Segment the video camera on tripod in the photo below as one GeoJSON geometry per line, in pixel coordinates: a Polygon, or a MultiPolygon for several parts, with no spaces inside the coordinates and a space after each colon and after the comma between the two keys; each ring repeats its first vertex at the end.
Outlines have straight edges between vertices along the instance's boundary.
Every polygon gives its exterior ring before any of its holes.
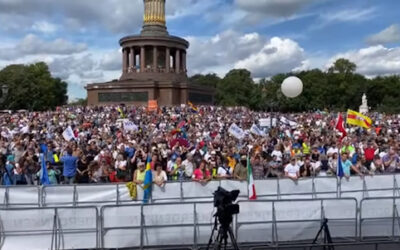
{"type": "Polygon", "coordinates": [[[217,211],[215,215],[218,219],[219,222],[224,226],[229,226],[232,221],[233,217],[234,214],[238,214],[240,212],[238,204],[233,204],[233,203],[237,198],[240,192],[239,190],[234,190],[229,192],[221,187],[217,187],[219,188],[213,193],[214,197],[214,205],[217,209],[217,211]]]}
{"type": "Polygon", "coordinates": [[[226,249],[228,236],[231,238],[232,245],[235,249],[239,249],[230,224],[232,223],[234,214],[238,214],[240,212],[239,205],[233,203],[237,198],[240,192],[239,190],[227,191],[221,187],[217,187],[219,188],[213,193],[214,197],[214,207],[216,207],[217,211],[214,215],[215,219],[214,223],[214,227],[211,234],[207,248],[208,250],[212,244],[214,232],[218,231],[218,234],[214,242],[214,249],[221,249],[222,241],[224,245],[224,249],[226,249]],[[218,230],[218,223],[218,222],[221,224],[218,230]]]}

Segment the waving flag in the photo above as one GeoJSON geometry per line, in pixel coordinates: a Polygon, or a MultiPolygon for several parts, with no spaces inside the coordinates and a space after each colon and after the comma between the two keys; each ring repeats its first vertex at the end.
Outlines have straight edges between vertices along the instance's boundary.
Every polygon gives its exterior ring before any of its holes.
{"type": "Polygon", "coordinates": [[[188,100],[188,104],[191,110],[191,112],[196,113],[200,112],[199,111],[198,108],[194,106],[194,104],[189,101],[188,100]]]}
{"type": "Polygon", "coordinates": [[[348,110],[347,113],[347,123],[351,125],[359,126],[365,128],[370,128],[372,124],[372,120],[368,117],[362,114],[352,110],[348,110]]]}
{"type": "Polygon", "coordinates": [[[50,182],[47,170],[45,158],[43,153],[42,155],[41,158],[41,168],[40,179],[40,183],[43,185],[50,185],[50,182]]]}
{"type": "Polygon", "coordinates": [[[147,159],[145,174],[144,185],[143,189],[144,189],[143,203],[148,203],[149,200],[151,195],[152,181],[153,181],[151,167],[150,162],[151,164],[151,159],[150,154],[147,159]]]}
{"type": "Polygon", "coordinates": [[[250,200],[254,200],[257,199],[256,194],[255,186],[252,171],[252,167],[250,163],[250,159],[248,155],[247,160],[247,174],[248,188],[249,198],[250,200]]]}
{"type": "Polygon", "coordinates": [[[342,116],[340,112],[338,115],[338,116],[335,128],[340,132],[342,133],[342,138],[341,136],[340,140],[341,142],[343,138],[347,136],[347,133],[344,127],[344,121],[342,116]]]}

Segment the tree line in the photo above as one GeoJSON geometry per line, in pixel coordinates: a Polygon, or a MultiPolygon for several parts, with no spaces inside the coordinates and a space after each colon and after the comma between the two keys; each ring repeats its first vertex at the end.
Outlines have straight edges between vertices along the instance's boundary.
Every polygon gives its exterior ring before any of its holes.
{"type": "Polygon", "coordinates": [[[400,113],[400,106],[398,103],[400,96],[400,75],[383,76],[379,76],[369,79],[362,75],[356,73],[357,66],[353,63],[346,59],[339,59],[326,72],[319,69],[315,69],[293,73],[279,74],[274,76],[269,79],[262,79],[257,83],[253,80],[249,71],[245,69],[234,69],[227,73],[224,78],[219,78],[216,74],[196,75],[190,77],[189,82],[208,86],[215,87],[217,92],[216,100],[216,104],[228,106],[245,106],[255,110],[290,112],[299,112],[320,110],[339,111],[344,111],[348,109],[353,109],[357,110],[361,104],[362,96],[365,93],[368,99],[368,106],[374,111],[389,113],[400,113]],[[294,75],[298,77],[303,81],[303,93],[298,97],[291,99],[284,96],[281,92],[280,88],[281,84],[285,78],[294,75]]]}
{"type": "Polygon", "coordinates": [[[59,106],[66,104],[68,100],[67,91],[67,83],[58,78],[53,78],[46,63],[42,62],[38,62],[30,65],[10,65],[4,68],[0,72],[0,85],[4,85],[8,87],[8,94],[2,93],[5,99],[0,104],[1,109],[19,110],[23,109],[31,111],[37,111],[52,110],[59,106]]]}

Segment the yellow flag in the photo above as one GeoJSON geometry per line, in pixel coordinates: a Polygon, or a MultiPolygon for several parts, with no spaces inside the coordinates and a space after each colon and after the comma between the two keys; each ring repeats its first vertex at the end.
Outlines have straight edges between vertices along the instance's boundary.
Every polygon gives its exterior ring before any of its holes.
{"type": "Polygon", "coordinates": [[[372,119],[358,112],[352,110],[348,110],[347,113],[347,124],[358,126],[365,128],[370,128],[372,124],[372,119]]]}

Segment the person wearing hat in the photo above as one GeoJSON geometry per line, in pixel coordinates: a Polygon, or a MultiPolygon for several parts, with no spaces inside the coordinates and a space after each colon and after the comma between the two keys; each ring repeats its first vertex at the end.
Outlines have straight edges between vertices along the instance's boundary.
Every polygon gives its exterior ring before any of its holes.
{"type": "Polygon", "coordinates": [[[242,181],[246,181],[247,179],[247,159],[246,155],[242,155],[240,158],[240,160],[236,165],[233,173],[234,179],[242,181]]]}
{"type": "Polygon", "coordinates": [[[145,163],[141,161],[141,162],[138,163],[138,169],[135,170],[133,177],[133,182],[139,185],[144,183],[146,170],[145,169],[145,163]]]}

